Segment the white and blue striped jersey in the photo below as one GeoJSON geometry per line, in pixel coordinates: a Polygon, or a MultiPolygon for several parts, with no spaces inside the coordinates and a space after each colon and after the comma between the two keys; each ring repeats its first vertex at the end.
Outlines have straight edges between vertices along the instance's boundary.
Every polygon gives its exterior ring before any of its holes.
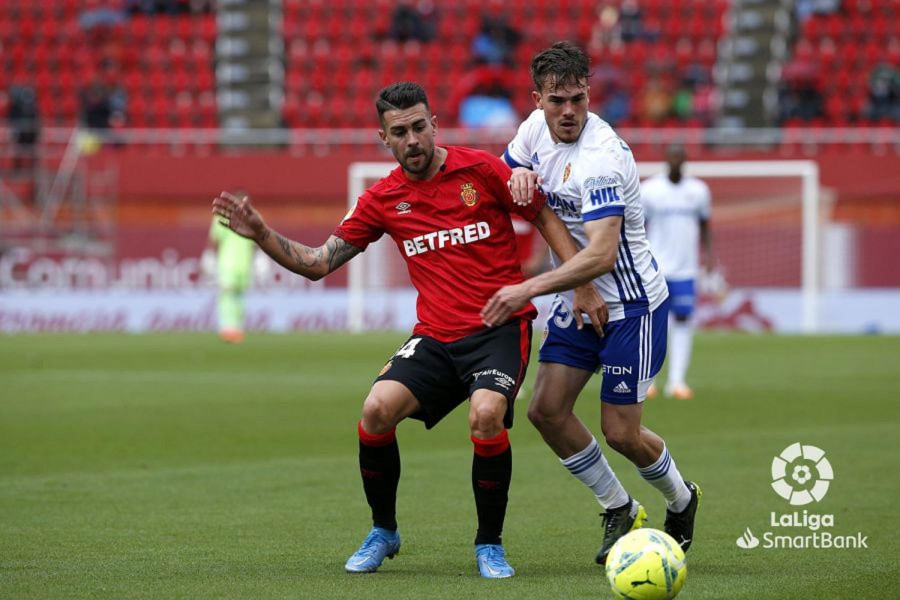
{"type": "MultiPolygon", "coordinates": [[[[575,143],[553,143],[542,109],[537,109],[522,124],[503,156],[511,167],[523,166],[532,169],[543,179],[542,188],[548,197],[548,203],[568,228],[580,250],[588,244],[584,222],[612,216],[623,217],[616,262],[614,270],[597,278],[593,283],[608,305],[610,321],[647,314],[659,306],[668,296],[665,282],[651,253],[644,227],[644,218],[640,195],[640,181],[633,156],[627,145],[606,122],[590,112],[584,129],[575,143]]],[[[571,311],[574,291],[559,294],[571,311]]],[[[554,269],[562,263],[558,256],[550,253],[554,269]]]]}
{"type": "Polygon", "coordinates": [[[669,280],[691,280],[697,277],[699,268],[700,222],[709,219],[711,202],[709,188],[702,180],[692,177],[683,177],[677,184],[672,182],[667,175],[661,174],[644,181],[642,185],[642,197],[646,218],[649,238],[664,275],[669,280]]]}

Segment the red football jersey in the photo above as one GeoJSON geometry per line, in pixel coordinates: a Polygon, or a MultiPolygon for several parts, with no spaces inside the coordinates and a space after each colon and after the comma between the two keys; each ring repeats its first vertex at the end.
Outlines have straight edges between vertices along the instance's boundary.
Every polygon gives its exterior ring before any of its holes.
{"type": "Polygon", "coordinates": [[[512,219],[517,245],[517,252],[520,263],[524,265],[529,261],[534,253],[535,240],[537,235],[537,229],[530,223],[516,215],[512,219]]]}
{"type": "MultiPolygon", "coordinates": [[[[463,147],[447,147],[448,154],[443,167],[430,181],[410,181],[399,167],[360,196],[354,209],[334,231],[334,235],[353,245],[363,249],[386,233],[392,237],[407,264],[411,280],[418,293],[416,334],[426,335],[445,342],[459,339],[485,328],[479,315],[483,305],[501,286],[523,282],[510,213],[515,213],[530,221],[534,220],[544,205],[546,198],[538,193],[532,203],[524,207],[514,204],[507,185],[512,170],[501,159],[488,153],[463,147]]],[[[533,319],[538,312],[530,303],[514,315],[533,319]]]]}

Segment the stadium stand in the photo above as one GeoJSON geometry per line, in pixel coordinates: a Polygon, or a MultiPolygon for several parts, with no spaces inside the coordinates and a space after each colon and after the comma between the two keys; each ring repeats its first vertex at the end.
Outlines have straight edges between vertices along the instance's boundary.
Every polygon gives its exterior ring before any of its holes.
{"type": "Polygon", "coordinates": [[[371,120],[371,100],[381,86],[401,78],[420,80],[429,90],[445,125],[456,125],[459,100],[464,93],[457,85],[477,65],[471,45],[481,26],[483,16],[505,16],[520,38],[512,54],[512,65],[497,66],[499,77],[511,78],[512,100],[519,114],[526,114],[532,107],[527,92],[532,86],[527,68],[533,53],[558,39],[575,39],[590,50],[602,88],[595,89],[595,109],[617,90],[629,96],[620,121],[626,125],[708,125],[711,84],[717,44],[724,31],[723,16],[728,5],[727,1],[652,0],[639,3],[636,13],[628,17],[625,3],[585,0],[489,3],[477,0],[435,4],[435,12],[427,17],[436,21],[436,36],[430,41],[399,42],[392,36],[390,3],[353,0],[326,3],[289,0],[284,3],[284,34],[286,49],[286,92],[283,114],[285,124],[292,127],[363,126],[371,120]],[[699,112],[666,110],[655,118],[640,110],[649,81],[654,78],[672,98],[694,95],[699,112]],[[513,66],[511,75],[502,71],[513,66]]]}
{"type": "MultiPolygon", "coordinates": [[[[72,0],[23,0],[0,3],[0,44],[3,50],[0,60],[0,91],[14,86],[32,86],[36,94],[43,126],[69,126],[79,120],[82,90],[92,82],[100,82],[119,104],[121,118],[110,125],[133,127],[217,127],[214,62],[217,27],[214,14],[132,14],[122,9],[123,3],[95,2],[72,0]]],[[[8,95],[0,94],[0,110],[5,114],[8,95]]]]}
{"type": "Polygon", "coordinates": [[[821,99],[821,109],[814,114],[792,114],[782,106],[781,121],[785,126],[844,126],[856,124],[896,124],[900,117],[900,3],[895,0],[843,0],[836,11],[828,13],[812,13],[799,21],[791,59],[784,69],[781,86],[783,94],[804,86],[821,99]]]}
{"type": "MultiPolygon", "coordinates": [[[[629,0],[602,2],[590,0],[487,2],[476,0],[434,3],[430,13],[417,17],[428,34],[398,34],[393,9],[397,3],[361,0],[318,1],[284,0],[282,33],[285,46],[284,100],[281,106],[282,124],[291,127],[362,127],[370,123],[371,99],[379,87],[401,78],[420,80],[431,91],[445,127],[456,125],[459,103],[472,89],[469,74],[476,65],[473,43],[486,17],[504,17],[518,37],[507,64],[492,67],[507,84],[514,109],[522,115],[530,111],[528,63],[534,51],[559,38],[575,39],[589,49],[595,65],[593,108],[623,127],[709,126],[716,123],[715,67],[723,39],[728,35],[730,3],[726,0],[629,0]]],[[[82,108],[82,91],[90,82],[101,81],[114,102],[112,127],[216,127],[219,123],[216,90],[216,16],[209,13],[143,14],[124,9],[137,3],[72,0],[26,0],[0,3],[0,110],[6,114],[11,87],[27,85],[35,90],[42,126],[70,125],[78,121],[82,108]]],[[[793,35],[779,86],[778,123],[787,126],[835,126],[895,123],[898,118],[900,51],[900,4],[895,0],[843,0],[832,13],[799,13],[794,18],[793,35]]]]}

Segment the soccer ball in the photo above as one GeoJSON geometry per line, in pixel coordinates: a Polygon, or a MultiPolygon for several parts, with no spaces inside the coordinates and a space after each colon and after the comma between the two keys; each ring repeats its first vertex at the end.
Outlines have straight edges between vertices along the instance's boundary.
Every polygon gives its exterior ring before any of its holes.
{"type": "Polygon", "coordinates": [[[627,600],[666,600],[674,598],[682,588],[687,574],[684,552],[676,541],[663,531],[647,528],[640,528],[629,533],[619,539],[610,551],[606,563],[606,575],[616,598],[627,600]]]}

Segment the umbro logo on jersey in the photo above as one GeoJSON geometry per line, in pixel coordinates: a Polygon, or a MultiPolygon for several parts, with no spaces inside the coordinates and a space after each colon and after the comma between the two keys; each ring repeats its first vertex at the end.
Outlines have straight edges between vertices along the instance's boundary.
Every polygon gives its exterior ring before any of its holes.
{"type": "Polygon", "coordinates": [[[617,393],[624,394],[630,393],[632,391],[625,382],[626,381],[621,381],[618,385],[614,387],[613,391],[617,393]]]}
{"type": "Polygon", "coordinates": [[[401,215],[403,214],[407,214],[411,212],[411,204],[406,202],[402,202],[395,206],[395,207],[398,212],[397,214],[401,215]]]}
{"type": "Polygon", "coordinates": [[[538,155],[536,151],[531,157],[531,161],[533,165],[541,165],[538,155]]]}

